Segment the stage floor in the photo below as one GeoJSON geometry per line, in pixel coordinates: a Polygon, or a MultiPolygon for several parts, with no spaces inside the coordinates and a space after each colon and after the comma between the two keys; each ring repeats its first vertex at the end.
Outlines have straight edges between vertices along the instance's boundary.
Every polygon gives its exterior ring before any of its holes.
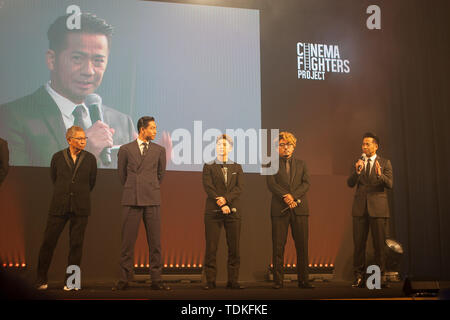
{"type": "Polygon", "coordinates": [[[378,290],[370,290],[366,288],[360,288],[356,289],[351,287],[351,282],[336,281],[328,282],[313,282],[315,289],[299,289],[294,282],[286,283],[284,288],[276,290],[271,288],[272,282],[240,282],[247,288],[240,290],[225,289],[225,283],[217,283],[218,287],[213,290],[203,290],[201,283],[166,283],[173,289],[169,291],[157,291],[149,289],[149,283],[142,283],[132,282],[127,290],[119,291],[112,291],[113,282],[87,282],[82,284],[82,290],[66,292],[62,290],[63,283],[50,281],[48,290],[42,292],[43,296],[52,299],[83,299],[93,300],[104,299],[108,300],[112,299],[165,300],[301,300],[306,299],[310,300],[325,299],[413,299],[405,296],[402,290],[403,282],[390,283],[390,288],[385,288],[378,290]]]}

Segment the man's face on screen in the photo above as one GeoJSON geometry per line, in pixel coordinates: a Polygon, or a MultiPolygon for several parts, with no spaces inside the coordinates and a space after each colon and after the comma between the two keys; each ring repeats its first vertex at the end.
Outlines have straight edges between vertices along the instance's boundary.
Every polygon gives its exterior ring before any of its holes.
{"type": "Polygon", "coordinates": [[[52,50],[47,51],[47,64],[51,72],[51,85],[57,92],[75,103],[82,103],[85,97],[89,94],[93,93],[100,85],[107,65],[109,50],[107,36],[100,34],[76,33],[68,33],[66,39],[66,46],[61,52],[55,52],[52,50]]]}

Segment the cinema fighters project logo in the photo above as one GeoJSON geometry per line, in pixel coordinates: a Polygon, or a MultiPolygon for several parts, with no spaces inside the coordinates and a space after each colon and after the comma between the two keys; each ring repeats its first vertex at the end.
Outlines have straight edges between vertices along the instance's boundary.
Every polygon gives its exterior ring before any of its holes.
{"type": "Polygon", "coordinates": [[[349,60],[341,58],[339,47],[336,45],[318,44],[298,42],[297,45],[297,57],[298,79],[317,80],[325,80],[325,74],[330,72],[337,73],[350,73],[350,64],[349,60]]]}

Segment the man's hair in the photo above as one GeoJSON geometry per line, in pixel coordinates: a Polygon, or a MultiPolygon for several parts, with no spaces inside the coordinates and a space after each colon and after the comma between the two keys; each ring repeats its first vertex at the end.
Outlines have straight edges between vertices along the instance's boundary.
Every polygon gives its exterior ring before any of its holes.
{"type": "Polygon", "coordinates": [[[216,144],[221,140],[225,139],[225,141],[226,139],[233,148],[233,140],[230,136],[226,134],[221,134],[223,135],[219,135],[216,140],[216,144]]]}
{"type": "Polygon", "coordinates": [[[84,132],[83,128],[74,125],[67,129],[66,134],[66,139],[72,138],[76,131],[77,132],[82,131],[84,132]]]}
{"type": "Polygon", "coordinates": [[[282,131],[284,132],[279,133],[278,139],[275,140],[278,142],[280,141],[278,140],[285,140],[289,143],[293,144],[294,148],[296,145],[297,139],[295,137],[292,133],[286,131],[282,131]]]}
{"type": "Polygon", "coordinates": [[[89,13],[81,13],[80,22],[80,29],[75,29],[71,30],[67,28],[66,21],[72,15],[70,14],[58,17],[48,29],[47,35],[49,42],[49,49],[58,52],[64,50],[66,43],[67,34],[72,33],[102,34],[106,36],[108,41],[108,49],[110,46],[113,32],[113,28],[111,25],[107,24],[105,20],[101,19],[94,15],[89,13]]]}
{"type": "Polygon", "coordinates": [[[378,136],[375,134],[371,132],[368,132],[363,135],[363,139],[366,138],[373,138],[373,139],[378,146],[379,146],[379,141],[380,143],[378,136]]]}
{"type": "Polygon", "coordinates": [[[144,116],[140,118],[137,123],[137,128],[139,134],[141,128],[145,128],[147,127],[149,122],[154,121],[155,121],[154,117],[148,116],[144,116]]]}

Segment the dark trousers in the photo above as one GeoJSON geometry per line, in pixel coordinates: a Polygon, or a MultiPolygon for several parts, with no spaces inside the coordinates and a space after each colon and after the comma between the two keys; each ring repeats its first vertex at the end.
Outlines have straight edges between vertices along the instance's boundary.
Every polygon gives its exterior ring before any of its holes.
{"type": "Polygon", "coordinates": [[[309,274],[308,273],[308,216],[299,216],[289,210],[284,216],[271,216],[272,224],[273,264],[273,270],[274,282],[283,284],[283,270],[285,243],[286,245],[288,230],[289,226],[290,226],[295,245],[297,258],[297,267],[298,281],[308,281],[309,274]]]}
{"type": "Polygon", "coordinates": [[[388,218],[383,218],[369,217],[367,210],[363,216],[353,216],[353,229],[354,251],[354,271],[355,277],[363,277],[366,273],[366,246],[369,230],[370,227],[372,235],[374,251],[375,251],[375,262],[380,268],[381,272],[385,271],[386,258],[385,253],[385,241],[388,229],[388,218]]]}
{"type": "Polygon", "coordinates": [[[221,231],[222,225],[225,230],[228,249],[228,260],[227,265],[228,283],[237,283],[239,276],[240,259],[239,248],[241,221],[239,218],[231,217],[220,213],[215,215],[209,214],[205,214],[204,220],[205,226],[205,233],[206,243],[204,267],[207,281],[212,282],[216,281],[217,268],[216,263],[216,255],[221,231]]]}
{"type": "Polygon", "coordinates": [[[47,274],[57,242],[67,222],[70,221],[70,231],[69,229],[70,246],[68,260],[68,266],[73,265],[80,266],[81,262],[84,236],[88,220],[88,216],[78,216],[73,213],[67,213],[64,215],[49,215],[46,228],[44,235],[44,239],[40,249],[38,267],[38,282],[47,283],[48,279],[47,274]]]}
{"type": "Polygon", "coordinates": [[[152,282],[160,282],[162,270],[161,257],[160,226],[160,206],[124,206],[123,211],[122,241],[120,261],[120,281],[127,282],[133,280],[134,270],[134,249],[141,221],[143,221],[146,232],[147,241],[149,249],[149,257],[150,275],[152,282]]]}

